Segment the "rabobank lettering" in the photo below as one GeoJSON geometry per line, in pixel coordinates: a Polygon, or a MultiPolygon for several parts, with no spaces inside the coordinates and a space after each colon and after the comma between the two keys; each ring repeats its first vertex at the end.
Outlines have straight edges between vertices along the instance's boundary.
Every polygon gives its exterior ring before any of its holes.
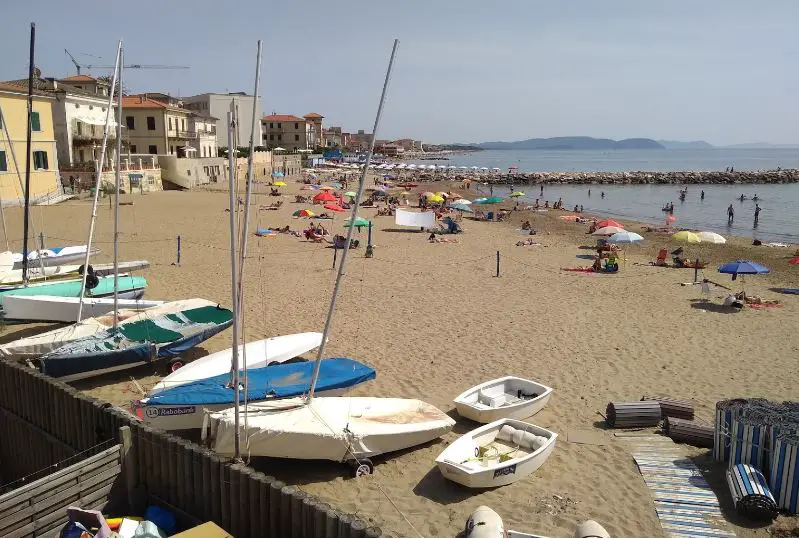
{"type": "Polygon", "coordinates": [[[150,415],[149,411],[152,409],[156,411],[156,416],[174,416],[192,414],[196,412],[196,406],[185,406],[183,407],[150,407],[147,414],[150,415]]]}

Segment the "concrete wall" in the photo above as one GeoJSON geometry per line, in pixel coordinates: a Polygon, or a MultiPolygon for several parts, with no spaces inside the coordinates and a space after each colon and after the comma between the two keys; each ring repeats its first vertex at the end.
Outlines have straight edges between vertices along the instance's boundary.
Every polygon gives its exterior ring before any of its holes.
{"type": "MultiPolygon", "coordinates": [[[[122,191],[131,194],[138,194],[163,190],[162,171],[158,165],[157,156],[155,165],[153,165],[153,156],[147,155],[124,156],[121,163],[120,186],[122,191]]],[[[79,193],[93,188],[95,184],[95,172],[88,170],[63,170],[61,174],[61,181],[64,193],[72,193],[73,179],[75,192],[79,193]]],[[[109,192],[113,192],[115,181],[115,172],[105,167],[101,176],[101,189],[109,192]]]]}
{"type": "Polygon", "coordinates": [[[180,158],[170,155],[160,155],[158,159],[162,172],[162,179],[182,188],[188,189],[225,179],[226,159],[217,157],[209,158],[180,158]]]}
{"type": "MultiPolygon", "coordinates": [[[[5,152],[7,171],[0,171],[0,199],[4,205],[21,201],[24,197],[16,171],[11,149],[18,160],[16,163],[23,178],[26,171],[27,105],[26,94],[0,91],[0,105],[5,123],[9,131],[10,141],[6,138],[4,130],[0,129],[0,152],[5,152]]],[[[53,125],[52,99],[35,97],[32,110],[39,113],[41,130],[32,132],[32,152],[43,151],[47,154],[48,166],[47,170],[31,170],[31,199],[36,199],[58,191],[58,157],[53,125]]]]}

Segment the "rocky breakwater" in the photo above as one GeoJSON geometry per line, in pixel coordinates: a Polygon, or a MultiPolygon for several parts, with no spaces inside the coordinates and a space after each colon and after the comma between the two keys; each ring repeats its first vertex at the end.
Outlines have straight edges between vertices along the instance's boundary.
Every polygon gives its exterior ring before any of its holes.
{"type": "Polygon", "coordinates": [[[523,184],[601,184],[624,185],[657,184],[775,184],[799,182],[799,169],[780,169],[761,171],[689,171],[667,172],[638,171],[624,172],[540,172],[522,173],[490,178],[489,181],[500,183],[523,184]]]}

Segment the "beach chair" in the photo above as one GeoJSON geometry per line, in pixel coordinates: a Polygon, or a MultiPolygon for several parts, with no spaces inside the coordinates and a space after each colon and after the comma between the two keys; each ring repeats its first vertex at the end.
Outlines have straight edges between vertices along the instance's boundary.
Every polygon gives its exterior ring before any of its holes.
{"type": "Polygon", "coordinates": [[[657,257],[654,263],[654,265],[660,266],[664,266],[667,264],[666,262],[668,254],[668,250],[666,248],[662,248],[659,252],[657,257]]]}
{"type": "Polygon", "coordinates": [[[486,220],[489,221],[493,221],[494,219],[494,212],[487,212],[486,216],[486,220]]]}
{"type": "MultiPolygon", "coordinates": [[[[346,237],[339,235],[335,235],[333,242],[333,247],[336,249],[344,249],[346,242],[346,237]]],[[[350,249],[354,249],[359,247],[359,240],[355,239],[350,240],[350,249]]]]}

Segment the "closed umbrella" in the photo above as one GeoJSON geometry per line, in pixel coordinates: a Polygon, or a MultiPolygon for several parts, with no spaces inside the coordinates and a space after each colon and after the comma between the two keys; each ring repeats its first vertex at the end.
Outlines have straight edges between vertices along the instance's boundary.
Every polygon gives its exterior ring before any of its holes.
{"type": "Polygon", "coordinates": [[[672,238],[678,241],[690,244],[697,244],[702,242],[701,238],[695,233],[688,231],[684,230],[676,233],[672,235],[672,238]]]}
{"type": "Polygon", "coordinates": [[[713,232],[707,231],[703,231],[696,234],[700,239],[703,243],[718,244],[722,244],[726,243],[726,239],[719,234],[713,232]]]}
{"type": "Polygon", "coordinates": [[[625,228],[622,224],[612,219],[606,219],[596,222],[596,226],[598,229],[606,227],[611,227],[625,228]]]}
{"type": "Polygon", "coordinates": [[[615,226],[607,226],[598,229],[591,235],[598,236],[611,236],[618,233],[627,231],[622,228],[615,226]]]}

